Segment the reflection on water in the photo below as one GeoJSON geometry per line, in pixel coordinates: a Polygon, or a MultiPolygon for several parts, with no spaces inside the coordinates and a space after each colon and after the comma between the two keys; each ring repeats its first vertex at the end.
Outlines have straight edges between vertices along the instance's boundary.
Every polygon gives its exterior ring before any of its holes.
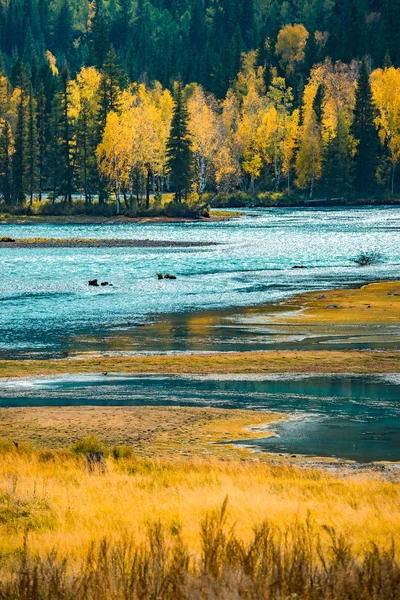
{"type": "MultiPolygon", "coordinates": [[[[224,312],[219,322],[216,314],[232,307],[248,307],[282,299],[299,292],[398,277],[400,213],[398,208],[384,207],[369,209],[266,209],[249,211],[239,219],[228,222],[205,222],[160,224],[62,225],[47,224],[25,225],[0,224],[0,236],[23,237],[94,238],[130,238],[159,240],[217,242],[217,246],[186,248],[73,248],[0,249],[0,357],[58,356],[64,352],[91,351],[148,351],[261,349],[269,346],[289,347],[307,337],[315,344],[335,344],[357,347],[382,347],[375,329],[356,331],[344,328],[333,330],[326,335],[317,329],[306,331],[278,328],[256,320],[247,312],[243,322],[241,313],[224,312]],[[358,252],[375,249],[384,256],[384,263],[360,269],[351,260],[358,252]],[[93,278],[110,281],[113,288],[88,288],[87,281],[93,278]],[[177,281],[157,281],[157,271],[176,273],[177,281]],[[155,327],[141,325],[163,320],[155,327]],[[291,269],[296,265],[306,265],[308,269],[291,269]]],[[[395,345],[398,341],[398,330],[385,330],[386,345],[395,345]]]]}
{"type": "Polygon", "coordinates": [[[273,430],[280,436],[244,442],[260,450],[352,459],[363,462],[382,460],[400,461],[400,376],[307,376],[290,374],[286,376],[209,376],[205,377],[151,376],[91,376],[48,378],[2,381],[0,388],[0,406],[15,406],[141,405],[204,406],[272,411],[289,414],[291,420],[276,423],[273,430]]]}

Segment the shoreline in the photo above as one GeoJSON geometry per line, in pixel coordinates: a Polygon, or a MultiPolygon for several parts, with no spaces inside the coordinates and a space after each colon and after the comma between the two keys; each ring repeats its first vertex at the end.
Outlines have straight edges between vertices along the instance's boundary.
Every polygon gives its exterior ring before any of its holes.
{"type": "MultiPolygon", "coordinates": [[[[208,217],[178,217],[156,216],[129,217],[125,216],[114,216],[110,217],[98,216],[73,215],[69,216],[33,215],[29,216],[19,215],[8,215],[0,214],[0,225],[41,224],[78,225],[104,225],[127,224],[177,223],[196,222],[212,222],[227,221],[239,217],[241,213],[236,208],[226,210],[226,214],[211,215],[208,217]]],[[[219,208],[214,211],[220,214],[219,208]]]]}
{"type": "Polygon", "coordinates": [[[16,440],[18,445],[36,450],[65,451],[80,440],[94,436],[109,448],[121,446],[130,446],[138,458],[176,461],[210,460],[232,463],[241,462],[262,464],[273,467],[299,468],[303,470],[329,472],[341,477],[363,474],[374,476],[390,481],[398,478],[396,461],[383,461],[361,462],[350,459],[288,452],[258,451],[254,445],[239,443],[275,436],[274,425],[290,418],[287,414],[257,410],[196,407],[182,406],[178,407],[158,406],[80,406],[0,407],[0,445],[16,440]]]}
{"type": "Polygon", "coordinates": [[[128,247],[143,248],[183,248],[210,247],[220,245],[214,242],[188,241],[183,242],[166,240],[134,239],[64,239],[50,238],[46,239],[36,238],[16,238],[12,241],[2,241],[0,237],[0,250],[6,248],[11,248],[15,249],[22,248],[120,248],[128,247]]]}

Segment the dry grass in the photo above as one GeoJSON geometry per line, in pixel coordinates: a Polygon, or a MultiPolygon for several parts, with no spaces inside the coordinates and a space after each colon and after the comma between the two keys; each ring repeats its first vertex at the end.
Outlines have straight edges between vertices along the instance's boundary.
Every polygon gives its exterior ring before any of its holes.
{"type": "Polygon", "coordinates": [[[92,373],[133,373],[208,374],[260,374],[297,372],[302,373],[391,373],[400,371],[400,354],[394,351],[265,351],[261,352],[249,352],[191,355],[134,356],[126,357],[93,356],[70,359],[42,360],[0,360],[0,377],[28,377],[42,375],[48,375],[92,373]]]}
{"type": "MultiPolygon", "coordinates": [[[[382,282],[370,284],[357,289],[346,289],[315,292],[299,295],[284,303],[285,310],[294,311],[289,314],[283,313],[285,323],[330,325],[334,324],[358,324],[362,325],[375,324],[398,324],[400,320],[400,282],[382,282]],[[334,305],[338,308],[328,308],[334,305]]],[[[277,319],[281,320],[279,314],[277,319]]]]}
{"type": "Polygon", "coordinates": [[[287,527],[275,527],[267,520],[255,526],[250,541],[244,542],[227,524],[226,499],[219,510],[209,512],[202,520],[200,526],[201,554],[196,556],[184,542],[178,530],[168,532],[159,522],[149,526],[146,542],[139,545],[135,539],[126,538],[118,543],[111,543],[105,538],[101,543],[92,545],[85,558],[71,567],[71,561],[60,559],[54,551],[44,558],[32,553],[26,544],[15,558],[2,568],[2,578],[0,584],[0,598],[19,600],[120,600],[207,600],[248,598],[254,600],[344,600],[397,600],[400,594],[400,566],[394,544],[389,551],[373,544],[361,552],[355,552],[345,537],[331,528],[317,528],[310,517],[303,523],[297,520],[287,527]],[[322,533],[330,540],[322,540],[322,533]]]}
{"type": "Polygon", "coordinates": [[[283,598],[325,599],[395,599],[400,585],[400,568],[391,546],[400,544],[400,482],[385,480],[375,473],[332,474],[316,469],[267,464],[254,457],[238,458],[231,446],[219,447],[212,442],[251,435],[242,428],[268,423],[272,415],[247,411],[229,411],[217,409],[126,407],[2,409],[0,433],[18,441],[18,447],[3,438],[0,446],[0,598],[19,600],[97,600],[251,598],[255,600],[283,598]],[[109,448],[106,473],[87,471],[84,453],[102,448],[109,448]],[[65,447],[86,434],[99,434],[100,441],[90,438],[70,450],[65,447]],[[227,511],[217,513],[227,496],[229,500],[227,511]],[[365,596],[366,585],[372,592],[365,596]]]}
{"type": "Polygon", "coordinates": [[[111,541],[132,534],[139,540],[143,539],[146,524],[158,520],[169,530],[179,530],[193,552],[200,548],[199,521],[207,512],[220,506],[225,496],[229,497],[229,524],[233,525],[241,538],[248,540],[254,525],[268,518],[271,523],[287,525],[297,518],[303,521],[310,515],[317,525],[333,527],[360,551],[371,540],[383,547],[388,547],[393,539],[400,541],[400,487],[398,483],[384,481],[376,477],[359,475],[344,479],[314,470],[301,470],[294,467],[275,467],[252,461],[205,459],[176,456],[172,459],[149,459],[136,457],[118,460],[107,458],[108,471],[105,475],[87,473],[83,459],[75,457],[67,451],[34,450],[22,446],[2,452],[0,466],[0,521],[2,531],[0,553],[6,555],[21,545],[25,531],[29,530],[29,543],[32,550],[43,553],[57,547],[60,554],[81,557],[92,541],[99,541],[106,535],[111,541]]]}

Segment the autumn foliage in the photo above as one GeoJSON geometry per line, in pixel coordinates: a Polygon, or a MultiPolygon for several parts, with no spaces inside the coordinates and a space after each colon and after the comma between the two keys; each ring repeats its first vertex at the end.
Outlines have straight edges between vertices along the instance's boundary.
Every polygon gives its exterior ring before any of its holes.
{"type": "Polygon", "coordinates": [[[176,82],[169,89],[156,82],[129,83],[111,47],[100,69],[86,65],[72,78],[65,64],[60,67],[50,51],[45,55],[56,92],[49,108],[44,88],[34,92],[23,64],[19,63],[13,86],[4,74],[0,74],[0,194],[9,207],[46,195],[53,208],[58,197],[71,204],[74,193],[83,197],[87,205],[112,203],[117,211],[161,205],[165,192],[181,198],[177,181],[183,181],[184,197],[204,202],[204,193],[209,193],[207,201],[221,192],[236,193],[245,192],[255,201],[260,192],[339,199],[363,195],[369,197],[396,192],[396,170],[400,161],[400,70],[392,66],[371,70],[367,59],[345,63],[327,58],[311,67],[307,80],[300,84],[298,77],[308,43],[323,44],[323,39],[315,34],[312,39],[303,24],[282,26],[273,49],[266,41],[266,49],[275,53],[280,69],[261,64],[258,51],[253,50],[242,54],[241,68],[223,98],[219,99],[195,82],[182,87],[179,104],[186,117],[187,161],[174,163],[170,155],[175,133],[171,125],[177,117],[176,82]],[[363,185],[366,172],[369,185],[363,185]]]}

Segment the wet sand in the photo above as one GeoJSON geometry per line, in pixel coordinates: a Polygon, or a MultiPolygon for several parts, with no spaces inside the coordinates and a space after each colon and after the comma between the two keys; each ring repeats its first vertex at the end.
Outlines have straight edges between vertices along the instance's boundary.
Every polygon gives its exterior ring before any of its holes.
{"type": "Polygon", "coordinates": [[[120,445],[131,447],[136,456],[160,460],[171,459],[175,461],[205,458],[232,461],[258,462],[278,467],[296,466],[305,469],[315,469],[332,472],[343,478],[358,473],[377,476],[389,481],[398,481],[400,477],[396,462],[376,462],[362,463],[350,460],[325,457],[306,456],[299,454],[256,452],[254,446],[238,445],[241,440],[249,441],[274,435],[270,430],[273,423],[285,419],[285,415],[258,411],[194,407],[149,407],[145,406],[125,407],[68,407],[0,408],[0,442],[11,441],[37,448],[53,449],[65,449],[88,436],[96,436],[110,448],[120,445]]]}

